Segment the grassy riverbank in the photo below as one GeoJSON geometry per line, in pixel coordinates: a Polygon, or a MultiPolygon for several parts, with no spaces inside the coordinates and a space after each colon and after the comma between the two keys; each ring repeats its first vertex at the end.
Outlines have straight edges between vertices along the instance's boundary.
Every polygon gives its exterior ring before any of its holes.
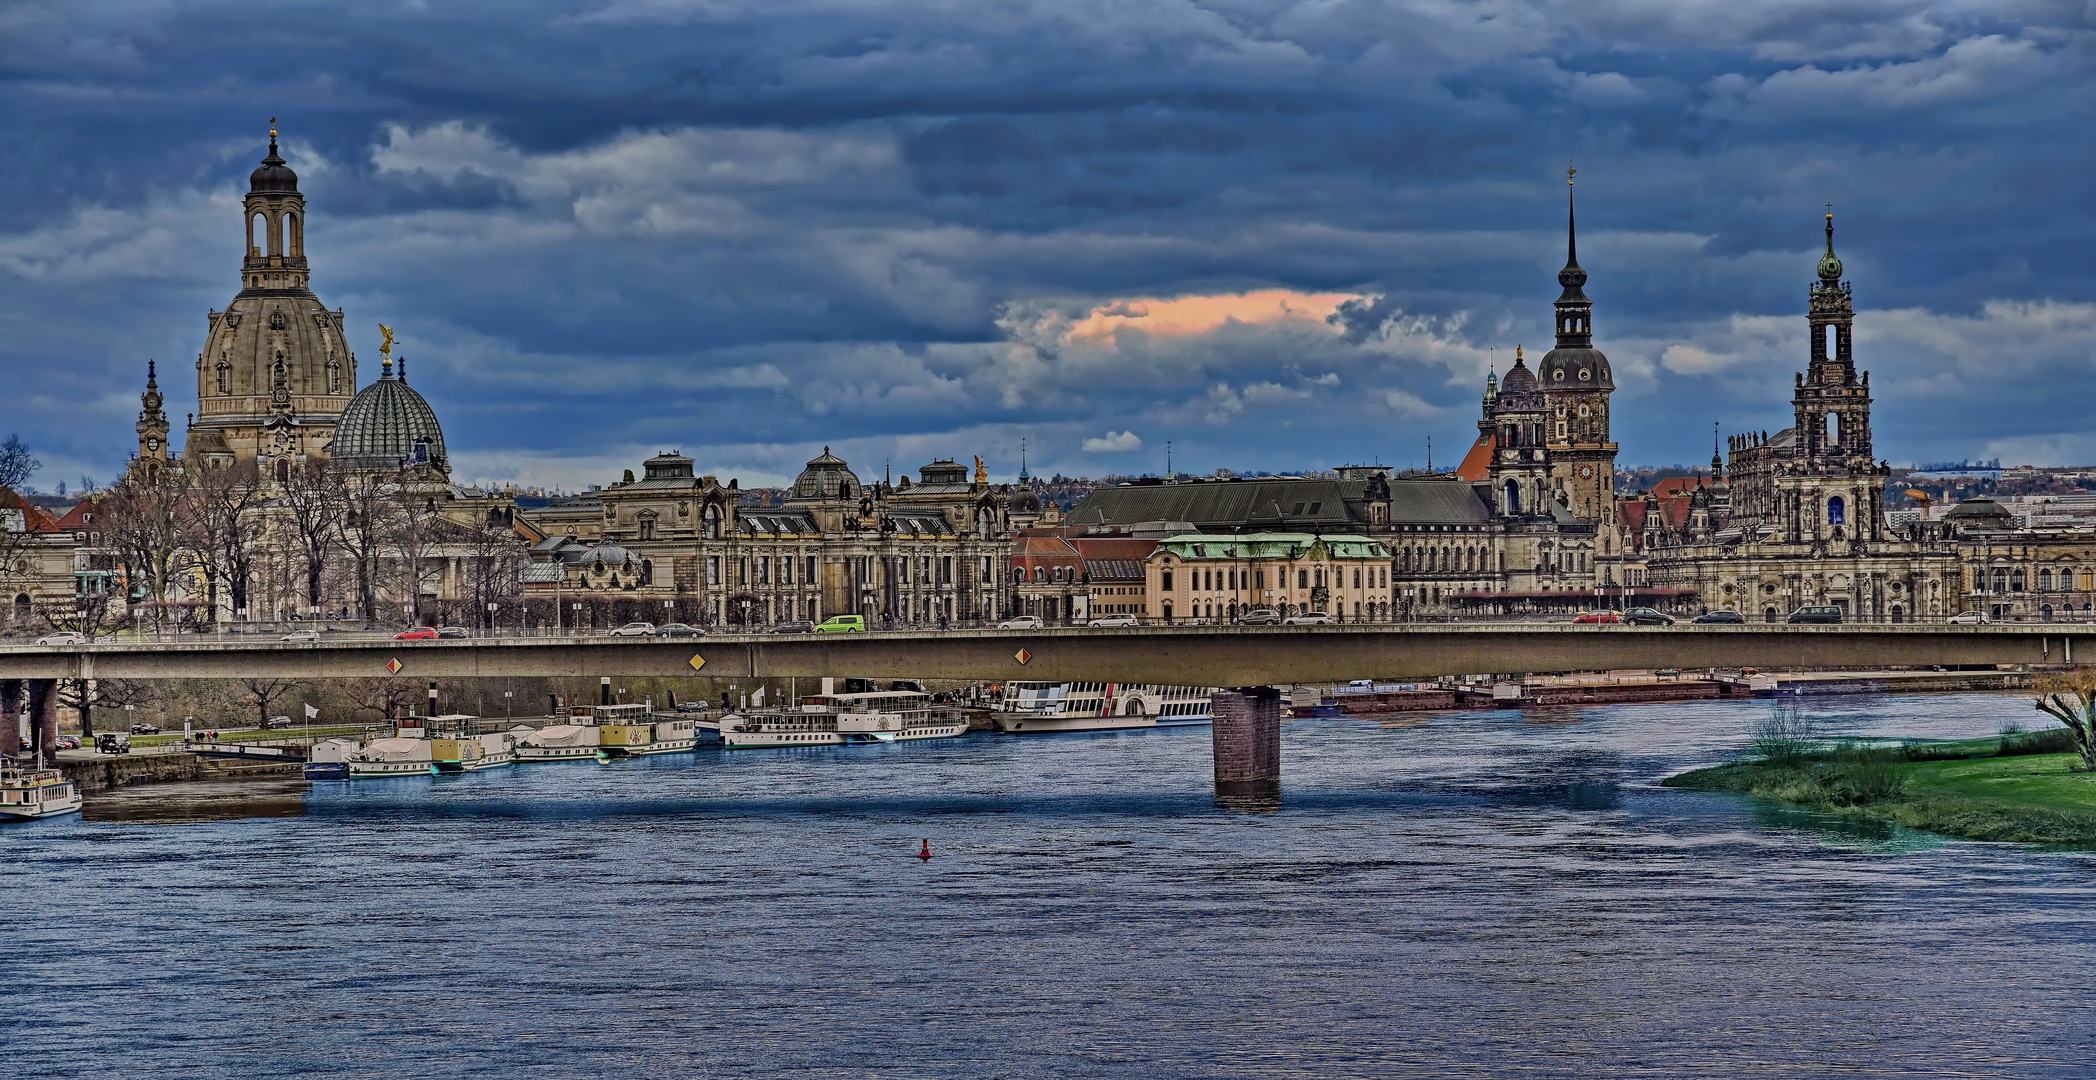
{"type": "Polygon", "coordinates": [[[1773,760],[1759,756],[1677,775],[1662,782],[1667,786],[1694,790],[1730,792],[1781,801],[1822,811],[1892,822],[1908,827],[1979,840],[2096,847],[2096,774],[2074,771],[2079,756],[2058,750],[2065,729],[1951,743],[1931,742],[1890,745],[1817,745],[1799,748],[1773,760]]]}

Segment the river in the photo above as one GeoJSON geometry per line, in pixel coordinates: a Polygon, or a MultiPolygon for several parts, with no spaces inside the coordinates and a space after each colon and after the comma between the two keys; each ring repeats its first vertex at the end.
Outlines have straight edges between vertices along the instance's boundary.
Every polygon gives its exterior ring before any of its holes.
{"type": "MultiPolygon", "coordinates": [[[[2096,1056],[2089,968],[2096,954],[2096,858],[1836,824],[1726,796],[1660,789],[1663,776],[1734,753],[1765,703],[1705,702],[1285,724],[1281,804],[1248,812],[1215,803],[1206,729],[1030,738],[989,735],[915,745],[685,755],[626,763],[535,765],[464,776],[324,784],[169,785],[97,796],[82,817],[7,827],[1,1044],[8,1077],[1082,1077],[2086,1075],[2096,1056]]],[[[1807,700],[1830,731],[1969,737],[2040,719],[2019,696],[1975,695],[1807,700]]]]}

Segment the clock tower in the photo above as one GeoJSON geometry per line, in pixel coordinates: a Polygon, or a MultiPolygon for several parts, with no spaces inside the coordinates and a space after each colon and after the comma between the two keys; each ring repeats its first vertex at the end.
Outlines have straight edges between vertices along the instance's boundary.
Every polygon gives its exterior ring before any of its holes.
{"type": "Polygon", "coordinates": [[[1605,525],[1614,523],[1614,463],[1618,447],[1610,435],[1609,402],[1614,388],[1608,359],[1592,344],[1592,304],[1582,289],[1589,278],[1576,257],[1576,224],[1570,186],[1577,172],[1568,169],[1568,253],[1566,266],[1557,275],[1563,291],[1555,303],[1556,346],[1542,358],[1536,372],[1546,407],[1546,436],[1555,482],[1565,494],[1566,503],[1576,518],[1605,525]]]}

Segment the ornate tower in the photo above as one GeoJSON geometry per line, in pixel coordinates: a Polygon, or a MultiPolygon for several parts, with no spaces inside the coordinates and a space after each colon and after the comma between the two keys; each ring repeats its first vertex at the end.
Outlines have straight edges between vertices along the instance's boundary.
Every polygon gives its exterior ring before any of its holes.
{"type": "Polygon", "coordinates": [[[142,407],[136,427],[139,440],[136,465],[149,471],[162,467],[168,459],[168,439],[170,424],[163,409],[164,399],[158,388],[154,361],[149,360],[147,385],[141,396],[142,407]]]}
{"type": "Polygon", "coordinates": [[[219,461],[246,460],[269,466],[275,459],[296,460],[326,452],[337,418],[356,390],[356,369],[342,330],[342,312],[328,312],[309,289],[308,263],[304,249],[305,205],[295,174],[279,155],[273,119],[268,154],[250,176],[251,188],[244,201],[246,244],[240,291],[225,311],[209,313],[206,344],[197,361],[198,410],[184,455],[219,461]]]}
{"type": "Polygon", "coordinates": [[[1882,507],[1886,473],[1875,461],[1870,426],[1871,397],[1868,372],[1857,373],[1852,354],[1852,295],[1850,285],[1842,280],[1843,264],[1833,250],[1833,215],[1828,212],[1825,221],[1826,250],[1817,265],[1817,280],[1809,288],[1810,355],[1806,372],[1796,373],[1794,389],[1795,457],[1776,479],[1777,506],[1793,542],[1841,540],[1878,540],[1884,537],[1882,507]]]}
{"type": "Polygon", "coordinates": [[[1581,519],[1606,524],[1614,520],[1614,464],[1617,448],[1610,435],[1609,400],[1614,388],[1608,358],[1592,346],[1592,304],[1582,290],[1588,278],[1576,257],[1576,221],[1570,186],[1577,171],[1568,169],[1568,252],[1566,265],[1557,275],[1563,291],[1555,303],[1556,345],[1542,360],[1536,372],[1547,407],[1547,436],[1556,479],[1567,493],[1570,510],[1581,519]]]}
{"type": "Polygon", "coordinates": [[[1497,515],[1505,519],[1550,518],[1551,454],[1546,433],[1547,404],[1535,373],[1526,367],[1522,350],[1517,346],[1516,362],[1493,396],[1491,421],[1497,432],[1489,471],[1493,507],[1497,515]]]}

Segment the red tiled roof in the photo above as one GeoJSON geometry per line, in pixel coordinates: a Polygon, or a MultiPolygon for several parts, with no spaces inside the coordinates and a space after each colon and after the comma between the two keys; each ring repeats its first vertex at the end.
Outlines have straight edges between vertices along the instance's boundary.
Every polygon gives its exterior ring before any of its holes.
{"type": "Polygon", "coordinates": [[[90,524],[87,520],[87,516],[95,507],[93,499],[83,499],[55,522],[55,531],[70,531],[88,528],[90,524]]]}
{"type": "Polygon", "coordinates": [[[1474,482],[1488,479],[1490,462],[1497,438],[1491,434],[1481,434],[1456,469],[1457,476],[1463,480],[1474,482]]]}
{"type": "Polygon", "coordinates": [[[1708,486],[1712,482],[1708,476],[1693,476],[1689,477],[1669,477],[1658,482],[1653,489],[1653,493],[1656,497],[1664,499],[1686,495],[1697,489],[1708,486]]]}

